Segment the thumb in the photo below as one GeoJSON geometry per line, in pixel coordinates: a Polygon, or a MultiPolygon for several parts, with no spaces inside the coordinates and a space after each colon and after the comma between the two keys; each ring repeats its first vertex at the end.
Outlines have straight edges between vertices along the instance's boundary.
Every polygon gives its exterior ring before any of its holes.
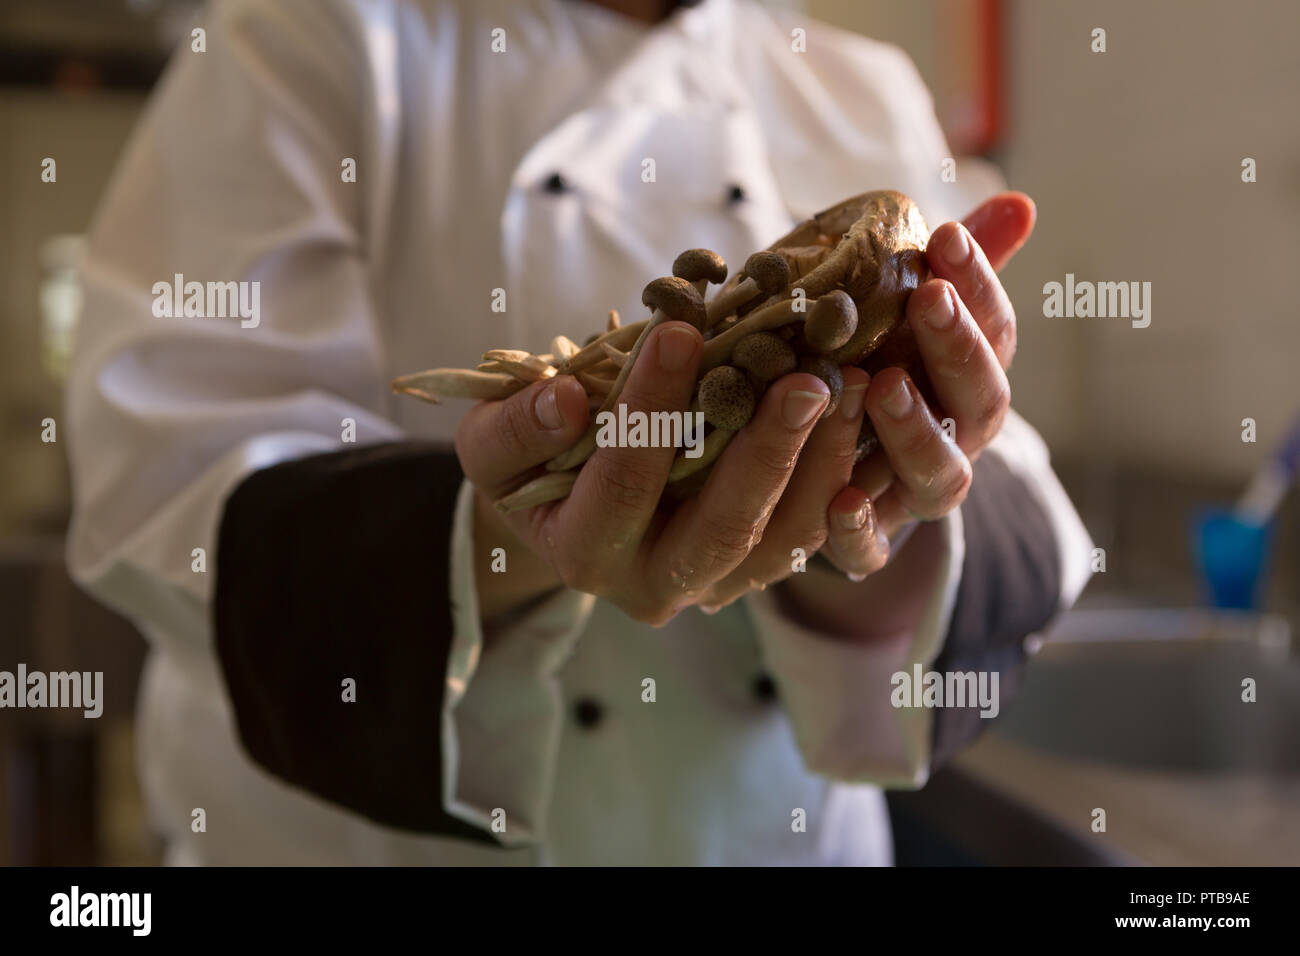
{"type": "Polygon", "coordinates": [[[995,271],[1000,271],[1031,235],[1036,221],[1036,207],[1031,197],[1019,192],[1003,192],[988,199],[967,216],[963,222],[983,251],[995,271]]]}
{"type": "Polygon", "coordinates": [[[503,400],[482,402],[470,409],[457,427],[455,445],[462,469],[471,482],[491,498],[499,497],[515,485],[519,475],[545,462],[571,447],[585,432],[589,416],[587,392],[572,376],[565,375],[535,383],[503,400]]]}

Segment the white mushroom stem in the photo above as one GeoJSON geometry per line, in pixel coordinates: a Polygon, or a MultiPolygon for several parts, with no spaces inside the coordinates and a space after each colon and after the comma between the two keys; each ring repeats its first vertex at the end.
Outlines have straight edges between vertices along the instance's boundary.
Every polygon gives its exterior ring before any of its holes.
{"type": "Polygon", "coordinates": [[[669,473],[668,482],[672,483],[683,479],[711,465],[718,457],[736,431],[716,428],[705,437],[701,455],[695,458],[686,457],[684,453],[680,453],[674,461],[669,473]]]}
{"type": "Polygon", "coordinates": [[[505,398],[524,387],[527,383],[510,375],[453,368],[439,368],[411,374],[394,379],[389,385],[393,391],[436,403],[443,397],[497,400],[505,398]]]}
{"type": "MultiPolygon", "coordinates": [[[[655,310],[645,324],[619,372],[596,413],[611,411],[650,332],[655,326],[669,319],[661,310],[655,310]]],[[[598,427],[594,415],[587,431],[577,444],[554,458],[546,464],[547,471],[565,471],[583,463],[595,452],[598,427]]]]}
{"type": "Polygon", "coordinates": [[[602,402],[613,384],[614,378],[605,378],[584,370],[574,374],[577,379],[589,395],[599,396],[602,402]]]}
{"type": "Polygon", "coordinates": [[[590,367],[607,358],[601,346],[606,343],[621,349],[627,348],[634,344],[648,320],[642,320],[607,332],[580,349],[578,353],[561,365],[558,370],[562,374],[571,374],[576,371],[590,367]]]}
{"type": "Polygon", "coordinates": [[[747,277],[729,288],[724,288],[710,301],[706,302],[707,323],[705,328],[710,328],[748,303],[758,296],[764,294],[753,278],[747,277]]]}
{"type": "Polygon", "coordinates": [[[620,369],[626,364],[629,358],[629,353],[622,351],[607,343],[602,343],[602,347],[611,362],[620,369]]]}
{"type": "Polygon", "coordinates": [[[508,513],[534,507],[541,504],[567,497],[571,492],[578,475],[577,471],[545,474],[529,482],[513,492],[497,500],[494,505],[503,513],[508,513]]]}
{"type": "Polygon", "coordinates": [[[699,375],[727,362],[736,343],[747,335],[755,332],[768,331],[794,321],[804,320],[812,304],[805,302],[803,312],[797,312],[794,307],[798,299],[788,298],[755,310],[723,332],[705,342],[698,370],[699,375]]]}
{"type": "Polygon", "coordinates": [[[551,348],[553,354],[553,358],[557,358],[561,361],[568,361],[580,351],[580,347],[571,339],[564,335],[557,335],[552,339],[551,348]]]}
{"type": "Polygon", "coordinates": [[[483,353],[483,360],[499,362],[506,372],[525,382],[532,382],[552,377],[556,374],[556,369],[536,356],[523,350],[503,349],[494,349],[483,353]]]}
{"type": "Polygon", "coordinates": [[[597,447],[597,437],[599,429],[595,421],[596,414],[603,410],[604,401],[592,416],[592,422],[580,440],[572,447],[554,458],[546,464],[546,469],[551,472],[560,472],[575,468],[585,462],[595,451],[597,447]]]}

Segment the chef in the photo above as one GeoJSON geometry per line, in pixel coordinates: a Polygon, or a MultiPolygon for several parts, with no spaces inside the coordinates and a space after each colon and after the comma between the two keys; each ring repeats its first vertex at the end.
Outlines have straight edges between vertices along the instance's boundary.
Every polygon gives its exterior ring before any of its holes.
{"type": "MultiPolygon", "coordinates": [[[[1086,580],[1089,543],[1034,431],[1006,405],[1016,318],[995,273],[1033,229],[1033,205],[1020,194],[971,195],[939,175],[948,151],[918,73],[899,50],[751,3],[392,0],[228,0],[207,8],[204,42],[177,52],[125,154],[94,224],[84,271],[86,306],[69,396],[75,507],[68,559],[78,581],[136,622],[153,646],[138,701],[138,744],[144,791],[172,864],[888,864],[893,857],[883,787],[916,787],[988,723],[975,710],[892,706],[891,675],[922,670],[999,672],[1005,690],[1023,663],[1022,640],[1074,600],[1086,580]],[[486,503],[581,435],[588,422],[580,387],[563,375],[491,404],[427,406],[388,392],[390,378],[426,366],[473,366],[488,347],[547,348],[556,332],[581,340],[614,308],[638,317],[640,289],[688,246],[717,249],[733,266],[822,207],[872,188],[896,188],[915,198],[934,231],[926,256],[934,277],[911,296],[908,318],[956,434],[950,440],[902,371],[849,372],[841,407],[824,419],[826,386],[798,373],[774,383],[697,496],[669,515],[654,512],[672,449],[600,448],[568,500],[505,519],[486,503]],[[256,284],[259,321],[153,309],[152,287],[179,275],[193,282],[256,284]],[[848,455],[864,415],[877,427],[884,449],[854,470],[848,455]]],[[[685,410],[700,353],[699,332],[667,322],[649,338],[622,397],[629,408],[685,410]]]]}

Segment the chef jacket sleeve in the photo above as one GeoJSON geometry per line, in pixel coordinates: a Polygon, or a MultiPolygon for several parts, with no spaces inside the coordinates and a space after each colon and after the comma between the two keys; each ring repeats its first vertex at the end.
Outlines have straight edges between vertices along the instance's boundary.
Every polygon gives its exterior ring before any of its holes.
{"type": "Polygon", "coordinates": [[[460,473],[450,453],[409,444],[385,414],[390,400],[368,262],[385,208],[393,154],[374,127],[379,114],[399,108],[383,32],[345,21],[363,8],[308,0],[233,0],[210,7],[205,52],[178,51],[124,155],[92,230],[83,275],[85,306],[68,396],[75,509],[68,547],[69,568],[84,587],[126,615],[173,659],[214,670],[212,613],[236,724],[250,755],[276,776],[390,826],[511,842],[525,837],[539,815],[545,778],[532,772],[555,724],[543,724],[486,748],[513,764],[492,784],[472,778],[478,766],[444,712],[460,702],[473,743],[551,703],[545,686],[516,695],[513,712],[473,722],[474,684],[512,679],[543,636],[578,628],[582,601],[567,593],[530,610],[491,643],[503,651],[503,666],[492,666],[478,624],[450,606],[448,556],[460,473]],[[186,317],[188,297],[159,309],[161,288],[185,282],[244,282],[250,316],[214,317],[203,294],[186,317]],[[358,159],[358,181],[344,182],[340,173],[344,157],[358,159]],[[456,793],[476,796],[483,810],[466,810],[456,793]],[[355,703],[344,701],[346,679],[355,680],[355,703]]]}
{"type": "Polygon", "coordinates": [[[1022,640],[1074,603],[1090,575],[1091,540],[1050,467],[1046,446],[1035,431],[1012,411],[1000,434],[975,464],[971,491],[962,506],[941,519],[943,547],[931,595],[915,630],[884,640],[860,644],[815,633],[790,619],[767,591],[748,595],[763,657],[779,688],[809,769],[836,779],[903,788],[922,787],[932,771],[992,722],[976,706],[950,709],[895,705],[893,675],[951,671],[998,672],[997,709],[1009,704],[1026,657],[1022,640]]]}
{"type": "Polygon", "coordinates": [[[509,847],[534,841],[544,818],[562,717],[558,685],[553,678],[585,623],[595,598],[563,588],[484,635],[474,585],[473,492],[451,451],[420,443],[402,442],[290,461],[250,474],[229,497],[221,524],[215,604],[216,639],[242,742],[256,762],[286,781],[387,825],[421,832],[496,840],[509,847]],[[353,681],[350,701],[340,692],[344,680],[353,681]]]}

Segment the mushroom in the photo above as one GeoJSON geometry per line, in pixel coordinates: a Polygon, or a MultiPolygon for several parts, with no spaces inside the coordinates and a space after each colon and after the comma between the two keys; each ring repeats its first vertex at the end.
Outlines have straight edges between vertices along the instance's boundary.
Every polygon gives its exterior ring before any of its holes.
{"type": "Polygon", "coordinates": [[[607,343],[621,349],[629,348],[633,345],[648,321],[644,320],[630,325],[621,325],[617,328],[590,336],[584,345],[574,356],[563,363],[557,370],[561,373],[571,373],[584,368],[588,368],[607,358],[601,346],[607,343]]]}
{"type": "Polygon", "coordinates": [[[728,269],[725,260],[717,253],[708,249],[696,248],[686,250],[677,257],[672,266],[673,275],[691,282],[703,297],[710,283],[720,285],[726,278],[728,269]]]}
{"type": "Polygon", "coordinates": [[[736,343],[731,356],[732,364],[748,373],[753,381],[761,387],[781,376],[795,371],[798,361],[794,350],[786,340],[769,332],[758,332],[743,337],[736,343]]]}
{"type": "Polygon", "coordinates": [[[508,397],[528,383],[511,375],[472,370],[448,368],[438,368],[395,378],[390,384],[392,391],[408,395],[437,404],[443,396],[476,399],[500,399],[508,397]]]}
{"type": "Polygon", "coordinates": [[[736,431],[722,428],[716,428],[704,438],[701,454],[695,458],[687,457],[684,452],[678,454],[669,470],[668,484],[677,483],[712,465],[736,431]]]}
{"type": "Polygon", "coordinates": [[[567,361],[577,354],[579,350],[579,346],[570,338],[562,334],[554,337],[551,343],[553,357],[557,358],[562,361],[567,361]]]}
{"type": "Polygon", "coordinates": [[[570,493],[577,479],[578,471],[573,471],[544,474],[494,502],[497,509],[504,513],[508,513],[533,507],[551,501],[567,497],[570,493]]]}
{"type": "MultiPolygon", "coordinates": [[[[851,197],[807,219],[764,251],[750,256],[743,270],[727,281],[725,261],[708,249],[687,249],[673,263],[673,277],[653,281],[642,294],[652,313],[649,319],[623,326],[616,311],[609,312],[604,331],[589,337],[581,348],[565,336],[555,336],[546,355],[511,349],[487,351],[477,369],[434,369],[395,379],[391,388],[435,403],[443,396],[501,400],[533,380],[572,373],[585,388],[593,417],[614,407],[651,328],[668,319],[683,319],[703,331],[706,340],[697,373],[701,377],[690,411],[700,410],[711,425],[698,458],[677,455],[664,494],[676,500],[697,492],[723,448],[750,417],[766,384],[796,368],[825,380],[832,396],[822,416],[832,415],[843,399],[842,365],[857,365],[872,373],[889,366],[912,368],[917,350],[903,315],[908,296],[925,276],[928,229],[916,205],[900,192],[880,190],[851,197]],[[722,285],[712,302],[704,303],[703,295],[711,281],[722,285]]],[[[596,448],[594,424],[574,448],[548,463],[547,472],[497,502],[504,511],[527,508],[570,494],[580,465],[596,448]]],[[[880,444],[869,421],[863,419],[854,459],[860,460],[880,444]]],[[[936,401],[914,375],[927,402],[936,401]]]]}
{"type": "Polygon", "coordinates": [[[504,371],[526,382],[531,382],[553,377],[556,373],[555,367],[524,350],[494,349],[483,353],[483,362],[497,362],[504,371]]]}
{"type": "Polygon", "coordinates": [[[837,409],[843,395],[843,376],[839,366],[832,360],[824,356],[805,356],[800,360],[799,371],[814,375],[826,383],[830,392],[830,400],[819,419],[826,419],[837,409]]]}
{"type": "Polygon", "coordinates": [[[744,372],[737,368],[724,365],[710,370],[700,381],[698,389],[699,404],[707,422],[717,428],[735,431],[743,427],[751,419],[755,405],[755,395],[744,372]]]}
{"type": "Polygon", "coordinates": [[[832,341],[841,337],[847,342],[853,335],[857,326],[857,315],[851,299],[841,291],[838,296],[828,293],[814,301],[810,310],[804,297],[784,298],[754,310],[724,332],[717,334],[705,343],[699,369],[705,371],[728,361],[735,346],[746,336],[757,332],[772,331],[794,322],[813,323],[819,340],[832,341]]]}
{"type": "Polygon", "coordinates": [[[852,298],[841,289],[834,289],[819,297],[814,304],[803,329],[804,337],[808,344],[818,352],[824,354],[832,352],[846,344],[857,330],[858,320],[857,308],[852,298]]]}
{"type": "Polygon", "coordinates": [[[669,320],[686,321],[701,331],[705,328],[706,312],[702,297],[692,284],[684,279],[675,276],[655,279],[646,286],[642,295],[642,303],[654,311],[629,352],[602,409],[611,410],[651,331],[660,324],[669,320]]]}
{"type": "MultiPolygon", "coordinates": [[[[676,320],[688,322],[703,331],[706,317],[704,301],[694,286],[684,279],[675,276],[655,279],[646,286],[642,295],[642,303],[653,310],[650,319],[646,321],[610,389],[598,411],[612,411],[650,332],[665,321],[676,320]]],[[[547,469],[553,471],[563,471],[582,463],[595,451],[598,428],[594,418],[587,431],[575,446],[548,462],[547,469]]]]}
{"type": "Polygon", "coordinates": [[[790,266],[786,259],[777,252],[761,251],[753,254],[746,261],[743,272],[744,278],[731,288],[722,290],[707,305],[708,329],[761,294],[774,295],[784,291],[790,280],[790,266]]]}
{"type": "Polygon", "coordinates": [[[607,343],[602,343],[601,346],[609,360],[617,367],[621,369],[627,362],[629,358],[629,353],[622,351],[607,343]]]}

